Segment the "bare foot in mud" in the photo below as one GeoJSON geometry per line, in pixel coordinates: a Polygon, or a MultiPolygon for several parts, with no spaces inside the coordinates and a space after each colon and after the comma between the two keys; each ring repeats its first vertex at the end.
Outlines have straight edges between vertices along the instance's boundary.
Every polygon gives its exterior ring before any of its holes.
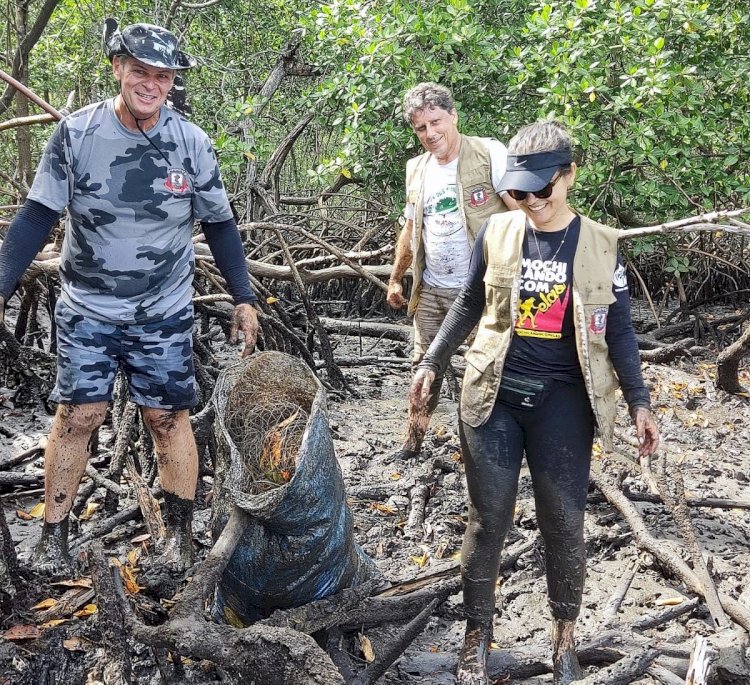
{"type": "Polygon", "coordinates": [[[467,628],[464,643],[459,654],[456,681],[457,685],[490,685],[486,667],[490,638],[491,628],[478,626],[467,628]]]}

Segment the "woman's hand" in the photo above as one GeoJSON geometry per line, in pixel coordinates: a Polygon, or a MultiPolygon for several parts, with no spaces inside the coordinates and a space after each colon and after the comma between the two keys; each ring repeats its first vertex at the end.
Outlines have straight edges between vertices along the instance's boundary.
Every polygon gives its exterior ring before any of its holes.
{"type": "Polygon", "coordinates": [[[430,395],[430,391],[432,384],[437,374],[432,370],[424,368],[418,368],[412,381],[409,393],[410,406],[413,411],[419,412],[424,410],[430,395]]]}
{"type": "Polygon", "coordinates": [[[634,411],[632,417],[639,445],[639,457],[641,458],[653,455],[657,448],[660,440],[658,428],[652,413],[647,407],[637,407],[634,411]]]}

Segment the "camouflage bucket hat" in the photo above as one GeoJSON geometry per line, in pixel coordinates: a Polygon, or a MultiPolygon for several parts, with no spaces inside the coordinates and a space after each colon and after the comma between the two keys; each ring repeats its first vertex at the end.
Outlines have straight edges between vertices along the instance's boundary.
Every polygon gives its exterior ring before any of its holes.
{"type": "Polygon", "coordinates": [[[128,55],[148,65],[156,67],[177,70],[183,70],[196,66],[196,59],[180,50],[177,37],[169,31],[159,26],[143,23],[134,24],[127,26],[120,31],[116,20],[110,18],[105,20],[105,24],[103,40],[106,55],[111,60],[118,55],[128,55]]]}

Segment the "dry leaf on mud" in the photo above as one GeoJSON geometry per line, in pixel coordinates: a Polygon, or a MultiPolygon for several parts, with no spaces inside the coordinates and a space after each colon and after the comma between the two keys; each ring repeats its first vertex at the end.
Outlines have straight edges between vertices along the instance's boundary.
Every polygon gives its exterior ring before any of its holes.
{"type": "Polygon", "coordinates": [[[91,642],[82,637],[78,636],[73,636],[73,637],[63,640],[63,647],[69,651],[78,651],[87,652],[91,645],[91,642]]]}
{"type": "Polygon", "coordinates": [[[427,550],[425,550],[422,556],[412,556],[411,559],[419,568],[423,568],[429,560],[429,554],[427,550]]]}
{"type": "Polygon", "coordinates": [[[683,597],[666,597],[655,600],[655,605],[660,607],[667,606],[676,606],[681,604],[685,601],[683,597]]]}
{"type": "Polygon", "coordinates": [[[396,481],[401,479],[401,474],[397,472],[395,472],[391,474],[390,478],[392,481],[396,481]]]}
{"type": "Polygon", "coordinates": [[[49,609],[57,604],[57,600],[53,598],[47,598],[38,603],[31,608],[37,610],[49,609]]]}
{"type": "Polygon", "coordinates": [[[76,588],[91,588],[93,584],[91,578],[87,577],[81,577],[83,578],[65,580],[57,581],[50,584],[57,586],[76,588]]]}
{"type": "Polygon", "coordinates": [[[98,612],[98,608],[96,604],[91,603],[86,605],[82,610],[76,611],[73,615],[78,618],[85,618],[92,615],[96,614],[98,612]]]}
{"type": "Polygon", "coordinates": [[[43,629],[48,629],[53,628],[64,623],[68,622],[70,620],[67,618],[62,618],[60,619],[53,619],[44,623],[40,627],[43,629]]]}
{"type": "Polygon", "coordinates": [[[358,635],[359,645],[365,660],[369,663],[372,663],[375,659],[375,654],[373,649],[372,644],[369,638],[363,634],[359,633],[358,635]]]}
{"type": "Polygon", "coordinates": [[[151,537],[152,536],[148,533],[143,533],[145,534],[138,535],[131,539],[131,544],[139,544],[148,541],[151,537]]]}
{"type": "Polygon", "coordinates": [[[370,504],[370,508],[381,513],[388,515],[394,515],[398,513],[393,508],[383,504],[375,502],[370,504]]]}
{"type": "Polygon", "coordinates": [[[40,518],[44,515],[45,511],[45,505],[42,501],[36,505],[28,512],[31,517],[36,518],[40,518]]]}
{"type": "Polygon", "coordinates": [[[34,517],[22,510],[17,510],[16,513],[17,517],[22,520],[27,521],[33,520],[34,517]]]}
{"type": "Polygon", "coordinates": [[[37,639],[41,633],[39,627],[32,625],[15,625],[3,633],[3,639],[10,641],[20,641],[33,639],[37,639]]]}
{"type": "Polygon", "coordinates": [[[266,299],[266,303],[269,304],[274,304],[274,303],[279,301],[278,298],[272,296],[268,296],[266,299]]]}
{"type": "Polygon", "coordinates": [[[91,519],[96,512],[101,506],[101,504],[96,502],[89,502],[84,510],[79,517],[80,520],[86,521],[91,519]]]}
{"type": "Polygon", "coordinates": [[[127,557],[127,562],[129,566],[135,568],[140,558],[141,552],[141,548],[139,547],[128,552],[127,557]]]}

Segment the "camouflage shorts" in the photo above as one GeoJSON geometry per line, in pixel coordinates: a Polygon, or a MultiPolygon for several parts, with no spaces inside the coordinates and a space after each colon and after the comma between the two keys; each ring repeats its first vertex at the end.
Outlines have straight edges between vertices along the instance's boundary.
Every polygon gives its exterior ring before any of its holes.
{"type": "Polygon", "coordinates": [[[183,409],[195,406],[197,402],[192,354],[193,311],[191,306],[163,320],[142,324],[115,324],[84,317],[59,300],[56,308],[57,340],[57,380],[49,399],[54,402],[80,404],[111,400],[114,383],[118,368],[122,368],[128,380],[131,399],[139,406],[167,409],[183,409]]]}

